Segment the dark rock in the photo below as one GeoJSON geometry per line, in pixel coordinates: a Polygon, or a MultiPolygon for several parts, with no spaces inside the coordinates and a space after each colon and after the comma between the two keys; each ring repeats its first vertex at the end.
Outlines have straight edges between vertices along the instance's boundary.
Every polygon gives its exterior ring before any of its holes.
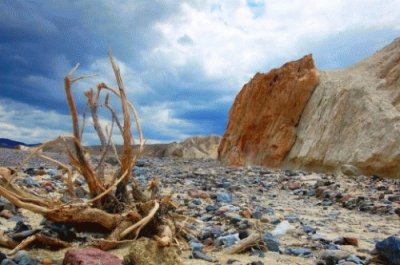
{"type": "Polygon", "coordinates": [[[280,244],[278,240],[270,233],[265,233],[263,236],[263,240],[265,243],[269,251],[275,252],[279,252],[279,248],[280,244]]]}
{"type": "Polygon", "coordinates": [[[271,224],[277,225],[277,224],[281,223],[281,220],[277,219],[275,219],[271,221],[271,224]]]}
{"type": "Polygon", "coordinates": [[[58,223],[54,223],[50,221],[46,220],[42,221],[42,223],[44,227],[43,232],[44,233],[50,236],[54,236],[60,238],[60,239],[65,241],[70,242],[76,239],[77,237],[73,226],[65,224],[58,223]]]}
{"type": "Polygon", "coordinates": [[[217,210],[218,210],[218,206],[214,205],[207,205],[205,209],[206,209],[207,212],[213,212],[217,210]]]}
{"type": "Polygon", "coordinates": [[[193,259],[194,258],[204,260],[209,262],[213,262],[213,258],[212,258],[204,253],[200,251],[196,250],[192,252],[193,259]]]}
{"type": "Polygon", "coordinates": [[[197,198],[194,198],[192,201],[193,204],[197,205],[201,205],[202,203],[201,199],[197,198]]]}
{"type": "Polygon", "coordinates": [[[286,220],[290,223],[294,223],[298,221],[299,221],[299,219],[297,215],[293,214],[290,214],[286,216],[286,220]]]}
{"type": "Polygon", "coordinates": [[[63,265],[95,265],[93,264],[102,265],[122,265],[122,262],[115,256],[111,254],[101,250],[94,248],[87,247],[89,248],[71,249],[66,252],[63,262],[63,265]]]}
{"type": "Polygon", "coordinates": [[[203,244],[195,241],[190,241],[190,246],[193,252],[194,251],[202,251],[203,249],[203,244]]]}
{"type": "Polygon", "coordinates": [[[337,264],[339,260],[344,260],[350,256],[350,253],[346,252],[348,251],[336,250],[325,250],[320,253],[320,259],[321,259],[326,262],[324,263],[327,265],[333,265],[337,264]]]}
{"type": "Polygon", "coordinates": [[[36,265],[38,262],[30,257],[28,253],[26,251],[22,250],[20,251],[18,251],[13,259],[18,265],[36,265]]]}
{"type": "Polygon", "coordinates": [[[287,254],[295,256],[310,257],[314,254],[313,253],[311,249],[305,248],[300,248],[295,247],[297,248],[288,248],[286,251],[287,254]]]}
{"type": "Polygon", "coordinates": [[[32,230],[32,227],[30,225],[26,225],[23,221],[18,221],[16,224],[16,225],[13,230],[14,233],[17,233],[28,230],[32,230]]]}
{"type": "Polygon", "coordinates": [[[85,189],[80,186],[79,186],[77,187],[76,187],[74,191],[75,195],[79,198],[86,198],[87,193],[85,189]]]}
{"type": "Polygon", "coordinates": [[[220,192],[216,194],[217,197],[216,198],[217,202],[221,202],[230,203],[232,202],[232,194],[230,193],[224,192],[220,192]]]}
{"type": "Polygon", "coordinates": [[[396,208],[394,211],[394,213],[400,216],[400,208],[396,208]]]}
{"type": "Polygon", "coordinates": [[[222,235],[222,231],[221,227],[216,226],[212,228],[211,231],[212,234],[214,238],[217,238],[221,236],[222,235]]]}
{"type": "Polygon", "coordinates": [[[238,234],[229,234],[231,235],[222,236],[216,239],[224,245],[224,247],[228,247],[233,245],[234,244],[238,241],[240,240],[238,234]]]}
{"type": "Polygon", "coordinates": [[[148,166],[148,162],[146,160],[138,159],[135,164],[137,167],[143,167],[148,166]]]}
{"type": "Polygon", "coordinates": [[[10,233],[10,235],[9,235],[12,239],[16,241],[20,241],[32,235],[37,232],[34,230],[26,230],[16,233],[10,233]]]}
{"type": "Polygon", "coordinates": [[[375,247],[379,254],[380,255],[384,257],[391,263],[394,265],[400,265],[400,238],[395,236],[391,236],[389,237],[376,243],[375,247]]]}
{"type": "Polygon", "coordinates": [[[23,184],[24,184],[28,187],[40,187],[40,185],[37,181],[32,178],[28,176],[23,179],[23,184]]]}
{"type": "Polygon", "coordinates": [[[249,232],[246,230],[242,230],[241,232],[240,230],[238,235],[240,240],[241,240],[248,237],[249,236],[249,232]]]}
{"type": "Polygon", "coordinates": [[[361,259],[355,255],[349,255],[351,256],[347,257],[346,261],[351,262],[355,263],[353,264],[362,265],[366,263],[361,259]]]}
{"type": "Polygon", "coordinates": [[[399,202],[400,200],[400,195],[391,195],[393,196],[388,196],[388,200],[392,202],[399,202]]]}
{"type": "Polygon", "coordinates": [[[307,234],[314,234],[316,231],[317,230],[312,227],[308,225],[304,225],[303,227],[303,231],[307,234]]]}
{"type": "Polygon", "coordinates": [[[0,265],[19,265],[17,264],[13,261],[9,259],[4,259],[1,263],[0,265]]]}
{"type": "Polygon", "coordinates": [[[322,202],[322,205],[325,206],[330,206],[334,203],[329,199],[325,198],[322,202]]]}
{"type": "Polygon", "coordinates": [[[261,219],[261,218],[263,214],[259,209],[256,209],[256,210],[252,212],[252,218],[257,219],[261,219]]]}
{"type": "Polygon", "coordinates": [[[264,263],[260,261],[253,261],[253,262],[246,264],[249,265],[264,265],[264,263]]]}
{"type": "Polygon", "coordinates": [[[4,253],[0,252],[0,264],[4,259],[8,258],[7,257],[4,253]]]}

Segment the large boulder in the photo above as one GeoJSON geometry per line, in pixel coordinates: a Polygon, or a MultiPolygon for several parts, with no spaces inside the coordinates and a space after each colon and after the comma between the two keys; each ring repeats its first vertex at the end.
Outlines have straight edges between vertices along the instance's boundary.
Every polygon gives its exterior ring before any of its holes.
{"type": "Polygon", "coordinates": [[[120,261],[118,257],[106,252],[95,248],[87,247],[88,248],[71,249],[66,252],[63,262],[63,265],[122,265],[122,261],[120,261]]]}
{"type": "Polygon", "coordinates": [[[391,264],[396,265],[400,265],[400,238],[395,236],[391,236],[383,240],[376,243],[375,248],[379,254],[380,255],[387,259],[390,263],[391,264]]]}
{"type": "Polygon", "coordinates": [[[312,93],[320,80],[311,55],[308,55],[299,60],[287,63],[278,69],[274,69],[266,74],[258,73],[245,85],[237,96],[229,114],[229,120],[228,125],[218,150],[219,158],[230,165],[254,164],[275,167],[279,166],[290,150],[296,139],[296,127],[307,103],[312,93]]]}
{"type": "Polygon", "coordinates": [[[307,56],[298,61],[289,63],[266,74],[257,74],[239,93],[231,110],[227,129],[219,149],[219,159],[231,165],[257,164],[265,166],[322,171],[333,171],[351,174],[379,175],[389,177],[400,177],[400,37],[391,44],[367,59],[347,69],[317,73],[313,66],[311,56],[307,56]],[[297,66],[300,72],[295,72],[297,66]]]}
{"type": "Polygon", "coordinates": [[[343,165],[349,165],[362,174],[369,175],[377,175],[389,177],[400,177],[400,58],[400,39],[396,39],[393,43],[367,59],[347,69],[335,71],[322,72],[319,85],[315,90],[303,113],[297,129],[297,139],[282,165],[287,167],[326,171],[340,171],[347,174],[343,169],[343,165]]]}

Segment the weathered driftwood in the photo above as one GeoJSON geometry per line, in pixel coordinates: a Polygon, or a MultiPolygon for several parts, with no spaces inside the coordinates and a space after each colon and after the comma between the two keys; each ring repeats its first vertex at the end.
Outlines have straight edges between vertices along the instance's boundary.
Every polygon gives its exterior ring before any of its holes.
{"type": "MultiPolygon", "coordinates": [[[[87,151],[82,144],[82,136],[86,118],[84,117],[80,126],[77,110],[72,91],[72,85],[79,80],[90,76],[72,77],[79,65],[75,66],[64,78],[64,84],[67,102],[70,110],[73,135],[73,150],[66,148],[71,165],[66,165],[45,155],[40,153],[43,148],[52,144],[55,140],[47,142],[38,147],[34,148],[24,163],[36,154],[63,169],[67,175],[66,180],[67,192],[73,197],[73,187],[72,176],[77,172],[84,177],[88,185],[90,199],[65,204],[33,194],[16,184],[15,178],[22,167],[18,167],[16,172],[4,170],[0,172],[0,195],[16,206],[42,215],[47,219],[53,222],[73,224],[88,223],[98,224],[110,231],[108,237],[87,243],[103,249],[109,249],[114,247],[120,242],[139,237],[142,230],[146,228],[146,234],[154,237],[160,246],[166,246],[172,243],[176,233],[175,222],[171,222],[171,216],[167,215],[168,209],[175,207],[171,201],[171,195],[162,197],[158,196],[158,180],[154,179],[149,185],[149,195],[143,193],[132,174],[132,170],[138,157],[143,150],[143,137],[139,117],[134,104],[128,101],[119,68],[110,52],[109,58],[118,86],[117,90],[104,83],[98,83],[96,93],[91,90],[86,92],[88,109],[89,107],[93,123],[101,144],[101,157],[97,165],[93,165],[87,151]],[[112,124],[116,123],[122,135],[123,143],[122,152],[118,154],[112,140],[112,126],[109,132],[101,125],[97,112],[100,106],[99,101],[102,91],[109,92],[120,100],[123,117],[122,123],[119,119],[109,100],[109,95],[106,95],[104,107],[111,112],[112,124]],[[104,177],[104,164],[106,153],[111,146],[119,163],[119,167],[113,177],[113,183],[106,185],[104,177]],[[138,149],[136,153],[132,148],[133,138],[131,131],[131,114],[132,112],[138,133],[138,149]],[[131,192],[127,193],[129,180],[132,180],[131,192]]],[[[0,245],[14,249],[11,253],[24,248],[33,242],[38,241],[44,244],[63,247],[70,244],[61,240],[38,233],[26,238],[21,242],[17,242],[9,238],[4,232],[0,231],[0,245]]]]}
{"type": "Polygon", "coordinates": [[[254,233],[252,234],[251,234],[247,237],[241,240],[235,244],[227,248],[224,252],[227,254],[236,254],[240,253],[253,246],[259,245],[262,241],[262,236],[258,233],[254,233]]]}

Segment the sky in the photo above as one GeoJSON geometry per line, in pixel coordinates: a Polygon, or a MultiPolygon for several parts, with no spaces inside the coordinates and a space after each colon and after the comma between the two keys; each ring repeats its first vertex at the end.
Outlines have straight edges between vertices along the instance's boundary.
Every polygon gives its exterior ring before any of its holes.
{"type": "MultiPolygon", "coordinates": [[[[79,112],[82,113],[86,102],[84,92],[102,81],[116,87],[106,52],[111,49],[121,69],[128,97],[136,106],[140,116],[146,143],[179,141],[194,135],[223,134],[227,123],[229,110],[242,86],[257,72],[266,72],[289,61],[298,59],[307,54],[312,53],[318,69],[325,70],[347,67],[370,55],[387,45],[400,35],[400,0],[334,0],[326,1],[304,0],[229,0],[224,1],[206,0],[181,1],[141,0],[128,1],[118,0],[0,0],[0,138],[8,138],[29,143],[43,142],[61,135],[71,134],[71,120],[63,86],[63,78],[76,63],[81,63],[76,75],[97,74],[93,77],[74,84],[73,91],[79,112]]],[[[88,121],[84,138],[85,144],[96,144],[96,135],[88,121]]],[[[99,113],[102,125],[110,124],[108,111],[101,109],[99,113]]],[[[117,144],[121,140],[115,130],[117,144]]]]}

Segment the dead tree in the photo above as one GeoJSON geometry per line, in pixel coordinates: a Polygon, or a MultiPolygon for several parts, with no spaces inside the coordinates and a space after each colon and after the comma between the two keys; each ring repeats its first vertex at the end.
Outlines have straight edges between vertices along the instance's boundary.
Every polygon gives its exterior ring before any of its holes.
{"type": "MultiPolygon", "coordinates": [[[[77,109],[72,92],[72,87],[74,83],[89,76],[73,77],[79,65],[75,66],[64,78],[64,87],[72,121],[73,137],[73,148],[66,150],[70,160],[69,166],[37,152],[55,141],[50,141],[34,149],[28,159],[35,154],[65,169],[66,175],[65,179],[69,194],[73,196],[72,174],[77,172],[84,177],[88,185],[90,198],[72,203],[63,203],[34,195],[16,184],[15,180],[18,170],[13,174],[5,174],[1,175],[0,195],[8,200],[17,207],[26,209],[42,215],[48,220],[58,223],[66,223],[74,225],[90,223],[99,225],[110,232],[107,237],[87,243],[102,249],[114,248],[119,242],[128,239],[136,239],[145,229],[147,235],[151,235],[163,246],[171,245],[175,236],[176,226],[179,226],[179,222],[175,222],[168,212],[176,206],[171,202],[171,195],[161,196],[156,194],[158,181],[154,180],[149,185],[150,192],[144,192],[139,186],[132,173],[136,160],[143,150],[143,137],[139,117],[134,105],[127,98],[124,85],[119,68],[110,51],[109,58],[119,89],[112,88],[109,84],[98,83],[96,93],[92,90],[86,92],[87,102],[91,112],[91,117],[101,145],[101,154],[97,165],[93,165],[82,143],[82,136],[85,118],[80,125],[77,109]],[[103,92],[107,92],[103,106],[110,111],[112,124],[117,124],[123,139],[122,152],[118,153],[112,141],[112,128],[107,132],[101,125],[97,113],[100,105],[99,101],[103,92]],[[104,180],[104,158],[112,147],[120,164],[113,177],[113,183],[107,186],[104,180]],[[132,114],[137,128],[138,136],[138,149],[135,153],[132,147],[133,139],[131,131],[131,118],[132,114]],[[120,122],[115,110],[110,103],[110,96],[118,98],[121,106],[123,118],[120,122]],[[128,186],[132,192],[128,192],[128,186]]],[[[36,240],[49,245],[66,246],[69,245],[55,238],[51,239],[42,234],[38,233],[20,242],[14,242],[3,233],[0,233],[0,245],[10,248],[21,249],[36,240]]]]}

